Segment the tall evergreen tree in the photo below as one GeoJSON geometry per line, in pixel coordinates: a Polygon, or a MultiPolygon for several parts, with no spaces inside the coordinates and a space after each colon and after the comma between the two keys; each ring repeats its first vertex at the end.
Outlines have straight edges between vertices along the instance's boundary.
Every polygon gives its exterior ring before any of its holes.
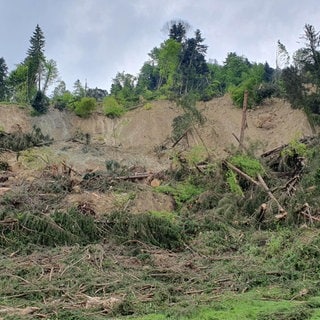
{"type": "Polygon", "coordinates": [[[28,94],[29,100],[35,92],[41,90],[41,81],[42,71],[45,60],[44,50],[45,42],[45,38],[43,33],[38,23],[33,34],[33,35],[30,39],[30,46],[27,52],[27,58],[25,59],[25,63],[28,67],[28,79],[27,83],[28,89],[28,94]]]}
{"type": "Polygon", "coordinates": [[[7,77],[8,69],[5,61],[3,57],[1,58],[0,59],[0,101],[5,100],[7,96],[7,81],[6,83],[7,77]]]}

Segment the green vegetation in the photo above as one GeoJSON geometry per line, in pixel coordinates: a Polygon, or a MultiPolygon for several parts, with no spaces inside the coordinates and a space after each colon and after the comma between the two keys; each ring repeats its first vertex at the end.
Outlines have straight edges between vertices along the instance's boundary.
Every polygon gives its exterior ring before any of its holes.
{"type": "Polygon", "coordinates": [[[72,192],[74,181],[69,175],[54,173],[44,167],[41,179],[24,181],[4,194],[0,200],[0,251],[5,258],[0,261],[0,305],[5,319],[31,319],[41,314],[53,319],[125,319],[261,319],[316,319],[320,313],[319,268],[319,224],[317,212],[320,186],[319,171],[319,145],[317,139],[309,141],[294,141],[263,160],[238,153],[223,161],[209,164],[207,169],[197,170],[193,161],[189,161],[187,167],[177,169],[184,172],[165,172],[166,183],[154,188],[116,178],[127,170],[114,160],[106,160],[106,172],[87,173],[79,184],[83,190],[112,193],[116,206],[114,210],[97,215],[92,204],[83,201],[68,210],[57,206],[72,192]],[[175,202],[172,211],[151,211],[131,213],[128,205],[142,188],[146,191],[165,194],[175,202]],[[296,172],[293,157],[282,157],[287,149],[295,150],[308,159],[308,168],[296,172]],[[273,195],[287,211],[287,216],[278,219],[279,209],[267,190],[253,182],[259,175],[263,176],[273,195]],[[300,177],[293,190],[290,184],[298,173],[300,177]],[[267,204],[263,217],[260,209],[262,203],[267,204]],[[286,166],[275,165],[275,161],[286,161],[286,166]]]}
{"type": "Polygon", "coordinates": [[[81,100],[74,103],[74,110],[76,114],[77,115],[81,117],[89,117],[89,116],[96,107],[96,101],[94,98],[88,97],[82,97],[81,100]]]}
{"type": "MultiPolygon", "coordinates": [[[[0,155],[15,151],[22,164],[41,173],[36,177],[20,177],[8,189],[4,184],[11,179],[9,162],[1,159],[0,236],[0,317],[4,319],[151,319],[316,319],[320,317],[319,260],[320,147],[318,137],[311,139],[294,139],[287,145],[271,151],[259,158],[248,152],[230,154],[227,159],[213,161],[205,145],[172,152],[174,164],[170,170],[156,173],[148,183],[161,179],[161,185],[152,187],[138,182],[134,171],[107,156],[104,170],[88,172],[82,176],[72,177],[72,167],[58,171],[55,155],[40,147],[47,146],[53,141],[36,127],[28,134],[18,128],[10,134],[0,129],[0,155]],[[131,212],[130,204],[141,190],[153,194],[155,202],[165,196],[170,203],[169,211],[153,210],[131,212]],[[82,199],[67,208],[64,201],[76,194],[75,189],[91,193],[100,201],[102,194],[112,196],[114,208],[97,214],[94,205],[82,199]]],[[[319,118],[320,71],[319,35],[311,25],[305,25],[306,46],[295,53],[292,66],[286,48],[279,41],[278,58],[286,61],[284,68],[271,68],[268,64],[254,63],[234,52],[229,53],[223,65],[206,61],[207,47],[199,29],[189,36],[189,24],[179,20],[167,23],[168,38],[149,53],[150,61],[144,63],[137,77],[124,72],[116,74],[109,95],[105,90],[89,88],[76,79],[72,93],[61,80],[49,100],[45,93],[57,76],[56,63],[44,56],[45,37],[37,24],[25,60],[9,73],[4,59],[0,58],[0,100],[31,104],[37,116],[47,112],[50,103],[60,111],[69,110],[81,117],[88,117],[97,109],[112,118],[120,117],[127,111],[140,106],[147,110],[152,109],[152,99],[172,99],[182,111],[172,122],[172,136],[174,145],[190,133],[200,136],[197,130],[206,120],[196,104],[200,100],[205,101],[229,92],[235,105],[242,106],[245,90],[249,93],[249,106],[254,106],[273,96],[286,97],[295,108],[303,108],[316,125],[319,118]]],[[[78,142],[84,144],[83,152],[89,152],[91,135],[77,132],[78,142]]]]}
{"type": "Polygon", "coordinates": [[[112,96],[108,96],[104,98],[103,103],[103,110],[105,115],[111,118],[117,118],[121,116],[125,112],[125,108],[120,104],[118,102],[115,97],[112,96]]]}

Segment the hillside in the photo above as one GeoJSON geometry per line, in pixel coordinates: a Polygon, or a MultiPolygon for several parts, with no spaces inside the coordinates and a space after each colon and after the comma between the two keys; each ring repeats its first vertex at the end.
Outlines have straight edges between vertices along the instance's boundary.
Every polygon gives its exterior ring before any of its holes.
{"type": "MultiPolygon", "coordinates": [[[[198,104],[207,121],[174,146],[170,138],[172,119],[179,114],[178,108],[168,101],[152,102],[152,109],[139,108],[129,112],[119,119],[109,119],[97,112],[87,119],[82,119],[70,113],[53,110],[41,117],[30,117],[29,110],[15,106],[0,106],[0,127],[3,132],[30,132],[35,125],[55,139],[49,147],[41,145],[18,153],[2,152],[0,160],[8,162],[11,168],[0,172],[0,320],[41,318],[58,320],[85,319],[134,319],[139,320],[260,319],[319,319],[320,311],[319,272],[319,231],[316,226],[320,220],[318,205],[318,156],[315,150],[310,157],[310,171],[297,173],[291,168],[282,172],[269,172],[264,176],[273,193],[290,212],[287,219],[277,218],[277,208],[269,191],[245,180],[245,194],[232,193],[225,182],[225,169],[213,162],[228,155],[238,143],[232,134],[239,135],[242,111],[233,106],[229,96],[198,104]],[[207,171],[187,168],[184,172],[176,168],[175,158],[177,154],[187,158],[191,150],[202,151],[192,147],[205,145],[212,159],[207,171]],[[262,220],[257,215],[263,204],[268,207],[262,220]]],[[[291,109],[285,101],[274,99],[248,112],[245,140],[248,148],[252,147],[257,155],[298,138],[314,134],[303,111],[291,109]]]]}
{"type": "MultiPolygon", "coordinates": [[[[56,157],[64,159],[78,171],[104,169],[106,160],[115,160],[126,166],[136,165],[144,167],[148,170],[158,171],[169,167],[170,162],[169,158],[173,142],[170,140],[173,118],[179,114],[179,109],[172,103],[165,101],[152,102],[152,107],[149,111],[142,108],[129,112],[119,119],[110,119],[97,112],[88,119],[81,119],[73,114],[52,109],[47,114],[40,117],[29,117],[27,111],[13,106],[0,106],[0,127],[7,132],[17,131],[17,124],[24,131],[30,131],[33,125],[40,127],[43,133],[47,134],[54,139],[53,149],[56,157]],[[76,143],[72,143],[72,139],[87,133],[91,136],[90,144],[98,148],[99,152],[89,152],[85,154],[78,147],[76,143]],[[167,152],[162,152],[161,157],[154,150],[161,145],[167,152]]],[[[312,135],[313,133],[305,115],[301,110],[293,110],[286,102],[276,99],[268,100],[264,105],[248,111],[247,126],[245,135],[246,145],[256,144],[257,154],[288,142],[295,138],[312,135]]],[[[199,128],[199,133],[207,148],[211,150],[213,156],[220,158],[225,156],[228,149],[237,143],[232,134],[239,136],[241,123],[242,111],[233,106],[229,95],[199,104],[199,108],[207,119],[203,127],[199,128]]],[[[197,135],[188,135],[188,143],[191,147],[202,142],[197,135]]],[[[180,143],[186,146],[186,140],[180,143]]]]}

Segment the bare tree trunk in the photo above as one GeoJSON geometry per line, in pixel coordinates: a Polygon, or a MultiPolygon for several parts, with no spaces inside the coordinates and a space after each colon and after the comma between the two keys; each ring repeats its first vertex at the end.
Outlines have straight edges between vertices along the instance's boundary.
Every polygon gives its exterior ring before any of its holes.
{"type": "Polygon", "coordinates": [[[244,145],[243,146],[244,138],[244,132],[247,126],[247,114],[248,96],[248,92],[249,91],[245,90],[244,95],[243,106],[242,119],[240,135],[239,142],[239,150],[241,151],[244,145]]]}

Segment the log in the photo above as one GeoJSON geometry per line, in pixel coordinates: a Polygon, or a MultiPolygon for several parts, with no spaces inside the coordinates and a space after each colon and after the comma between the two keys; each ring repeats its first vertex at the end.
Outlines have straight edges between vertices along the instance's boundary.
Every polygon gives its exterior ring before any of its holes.
{"type": "Polygon", "coordinates": [[[272,193],[271,191],[259,173],[257,176],[261,186],[267,193],[270,198],[277,204],[279,211],[281,214],[285,214],[286,212],[286,211],[281,205],[279,202],[272,193]]]}
{"type": "Polygon", "coordinates": [[[242,119],[240,135],[239,142],[239,150],[242,150],[244,141],[244,133],[245,129],[247,126],[247,115],[248,97],[248,92],[249,91],[245,90],[244,95],[243,106],[242,115],[242,119]]]}
{"type": "Polygon", "coordinates": [[[277,217],[277,219],[281,219],[285,217],[287,214],[286,210],[283,208],[279,202],[275,197],[263,179],[259,173],[257,176],[259,182],[255,180],[245,173],[230,163],[224,160],[223,163],[232,170],[234,171],[252,183],[264,189],[268,195],[277,205],[280,213],[279,217],[277,217]],[[280,216],[281,214],[281,218],[280,216]]]}
{"type": "Polygon", "coordinates": [[[118,180],[127,180],[142,179],[150,177],[153,174],[151,173],[148,172],[144,173],[137,173],[133,175],[123,176],[116,177],[113,179],[118,180]]]}
{"type": "Polygon", "coordinates": [[[228,161],[224,160],[223,163],[232,170],[239,174],[252,183],[258,186],[260,186],[259,182],[256,181],[248,175],[230,163],[228,161]]]}

